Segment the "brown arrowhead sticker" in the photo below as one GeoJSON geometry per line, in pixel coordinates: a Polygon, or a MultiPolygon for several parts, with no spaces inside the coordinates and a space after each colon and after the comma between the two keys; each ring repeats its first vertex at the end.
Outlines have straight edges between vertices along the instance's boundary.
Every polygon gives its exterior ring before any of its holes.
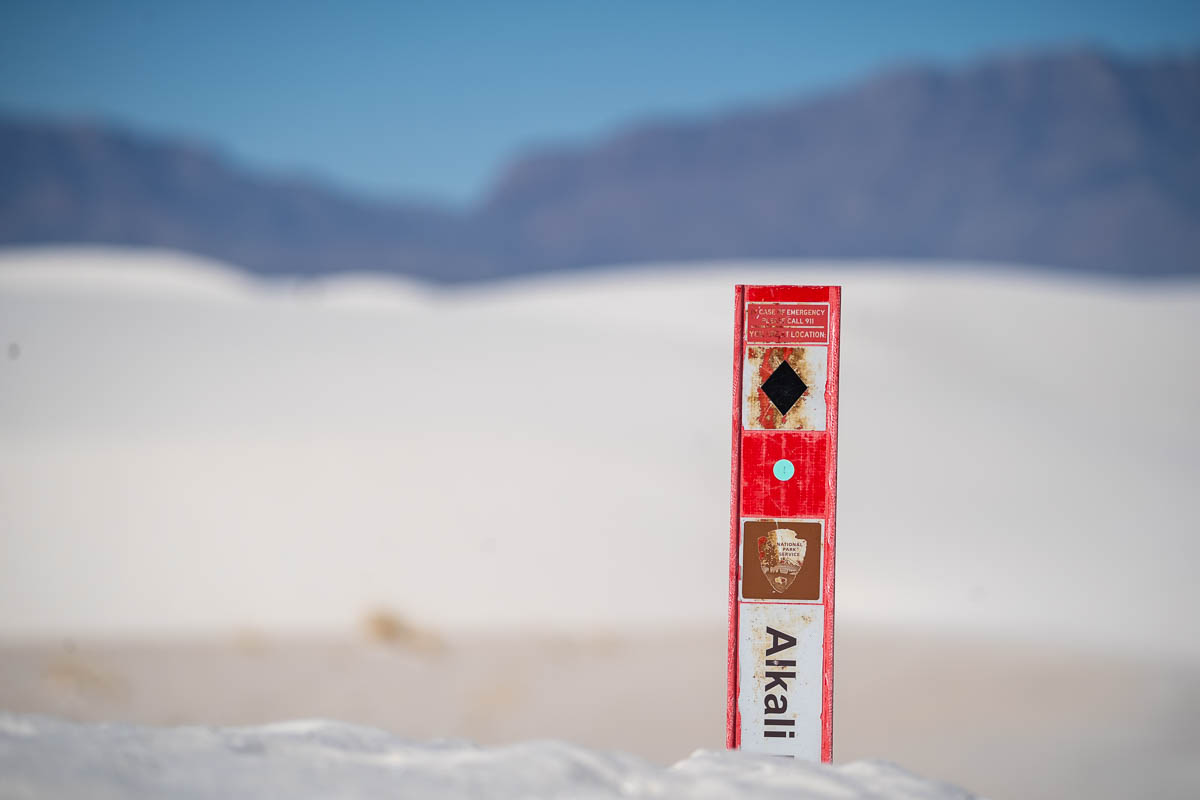
{"type": "Polygon", "coordinates": [[[772,590],[782,595],[790,587],[802,570],[807,548],[807,541],[799,536],[795,531],[784,528],[778,528],[758,537],[757,546],[760,567],[772,590]]]}
{"type": "Polygon", "coordinates": [[[820,602],[821,598],[821,574],[822,522],[813,520],[752,519],[743,521],[741,595],[744,599],[804,601],[820,602]]]}

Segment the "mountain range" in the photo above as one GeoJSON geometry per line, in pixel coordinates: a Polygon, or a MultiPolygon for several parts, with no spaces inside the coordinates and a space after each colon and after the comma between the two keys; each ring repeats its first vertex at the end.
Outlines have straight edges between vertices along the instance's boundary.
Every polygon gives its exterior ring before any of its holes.
{"type": "Polygon", "coordinates": [[[852,86],[720,114],[633,124],[595,143],[537,148],[514,160],[468,209],[381,201],[314,181],[259,173],[208,147],[141,134],[103,123],[0,116],[0,244],[97,243],[166,247],[211,256],[266,275],[318,275],[347,270],[375,270],[447,282],[489,279],[530,272],[626,262],[779,257],[956,259],[1012,262],[1122,276],[1200,274],[1200,53],[1133,58],[1091,48],[989,58],[959,67],[910,66],[886,71],[852,86]]]}

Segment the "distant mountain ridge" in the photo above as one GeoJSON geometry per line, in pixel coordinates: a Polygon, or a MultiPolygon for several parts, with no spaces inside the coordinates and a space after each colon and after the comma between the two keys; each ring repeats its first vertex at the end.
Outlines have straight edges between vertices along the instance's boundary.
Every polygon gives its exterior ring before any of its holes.
{"type": "Polygon", "coordinates": [[[633,261],[754,257],[902,257],[1011,261],[1119,275],[1200,274],[1200,55],[1131,59],[1090,49],[991,59],[957,69],[919,67],[896,70],[824,95],[710,117],[636,125],[595,145],[545,149],[516,160],[477,205],[463,212],[364,199],[311,182],[256,175],[207,150],[94,125],[0,118],[0,243],[96,242],[170,247],[216,257],[264,274],[314,275],[345,270],[378,270],[444,281],[478,280],[527,272],[633,261]]]}

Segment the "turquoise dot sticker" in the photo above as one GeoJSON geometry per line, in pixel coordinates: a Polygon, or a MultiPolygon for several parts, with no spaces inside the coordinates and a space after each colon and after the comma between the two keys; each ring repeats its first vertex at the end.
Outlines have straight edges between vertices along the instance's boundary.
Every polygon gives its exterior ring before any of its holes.
{"type": "Polygon", "coordinates": [[[773,467],[773,473],[775,478],[781,481],[786,481],[793,477],[795,473],[795,468],[791,461],[784,459],[777,460],[773,467]]]}

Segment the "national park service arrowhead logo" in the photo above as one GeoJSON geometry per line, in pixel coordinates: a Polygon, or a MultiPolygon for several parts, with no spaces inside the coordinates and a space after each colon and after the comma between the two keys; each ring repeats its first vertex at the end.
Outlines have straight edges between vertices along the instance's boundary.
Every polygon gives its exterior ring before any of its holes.
{"type": "Polygon", "coordinates": [[[746,600],[820,602],[822,598],[822,574],[823,521],[817,520],[756,518],[743,520],[740,566],[741,597],[746,600]]]}
{"type": "Polygon", "coordinates": [[[761,570],[774,593],[783,594],[790,588],[803,568],[808,542],[795,531],[787,528],[777,528],[757,538],[757,551],[761,570]]]}

